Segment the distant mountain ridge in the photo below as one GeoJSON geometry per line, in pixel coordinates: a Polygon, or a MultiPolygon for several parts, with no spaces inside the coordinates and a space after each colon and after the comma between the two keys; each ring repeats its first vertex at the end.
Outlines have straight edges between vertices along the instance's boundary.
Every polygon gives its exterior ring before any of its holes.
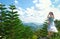
{"type": "Polygon", "coordinates": [[[30,26],[33,30],[41,29],[43,26],[43,24],[41,23],[35,23],[29,22],[31,23],[22,23],[26,26],[30,26]]]}

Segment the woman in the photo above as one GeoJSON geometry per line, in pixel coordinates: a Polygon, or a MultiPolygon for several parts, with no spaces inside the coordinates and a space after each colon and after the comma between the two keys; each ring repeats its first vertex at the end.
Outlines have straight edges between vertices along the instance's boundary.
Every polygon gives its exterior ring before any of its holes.
{"type": "Polygon", "coordinates": [[[48,36],[46,37],[50,38],[50,37],[53,33],[58,32],[55,26],[54,21],[54,16],[53,12],[49,12],[48,17],[48,29],[47,27],[48,31],[48,36]]]}

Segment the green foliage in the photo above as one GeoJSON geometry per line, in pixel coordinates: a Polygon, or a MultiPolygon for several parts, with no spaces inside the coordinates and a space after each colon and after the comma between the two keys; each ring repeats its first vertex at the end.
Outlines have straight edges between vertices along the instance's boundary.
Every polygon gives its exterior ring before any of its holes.
{"type": "Polygon", "coordinates": [[[0,36],[1,36],[5,35],[5,28],[4,30],[5,26],[4,23],[4,19],[6,15],[5,16],[6,10],[5,5],[1,4],[0,5],[0,36]]]}
{"type": "Polygon", "coordinates": [[[33,34],[33,33],[30,27],[26,26],[27,27],[22,27],[21,30],[15,35],[19,35],[19,37],[25,39],[32,38],[33,34]]]}
{"type": "Polygon", "coordinates": [[[18,16],[20,15],[16,14],[19,12],[15,11],[16,9],[15,5],[10,5],[9,10],[4,10],[7,8],[4,7],[5,5],[0,4],[0,35],[3,36],[4,35],[4,38],[9,39],[31,39],[33,35],[33,32],[31,28],[27,26],[24,26],[22,22],[19,18],[18,16]],[[3,34],[1,34],[2,32],[3,34]]]}
{"type": "Polygon", "coordinates": [[[56,27],[57,27],[60,32],[60,20],[55,20],[56,27]]]}
{"type": "Polygon", "coordinates": [[[36,31],[35,34],[39,37],[46,37],[47,35],[47,24],[46,21],[43,25],[43,28],[36,31]]]}
{"type": "MultiPolygon", "coordinates": [[[[46,37],[48,33],[47,30],[47,28],[48,26],[46,21],[43,25],[43,28],[36,31],[35,34],[37,37],[46,37]]],[[[55,20],[55,26],[57,27],[58,31],[58,33],[53,33],[53,36],[52,34],[51,39],[59,39],[60,37],[60,20],[55,20]]]]}
{"type": "Polygon", "coordinates": [[[60,39],[60,20],[55,20],[55,24],[57,28],[58,32],[59,33],[54,33],[54,35],[50,38],[53,39],[60,39]]]}
{"type": "Polygon", "coordinates": [[[46,22],[43,24],[43,28],[40,30],[40,34],[42,37],[46,37],[47,35],[47,28],[48,26],[46,22]]]}

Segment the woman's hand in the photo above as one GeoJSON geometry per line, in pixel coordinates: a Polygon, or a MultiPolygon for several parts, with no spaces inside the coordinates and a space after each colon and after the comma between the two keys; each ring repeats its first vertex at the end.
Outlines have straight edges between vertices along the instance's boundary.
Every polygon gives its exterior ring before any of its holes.
{"type": "Polygon", "coordinates": [[[47,18],[49,18],[51,16],[48,14],[47,18]]]}

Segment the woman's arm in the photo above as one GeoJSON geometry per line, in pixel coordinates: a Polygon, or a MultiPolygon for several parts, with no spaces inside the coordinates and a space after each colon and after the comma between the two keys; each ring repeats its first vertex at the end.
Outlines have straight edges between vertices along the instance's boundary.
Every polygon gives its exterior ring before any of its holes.
{"type": "Polygon", "coordinates": [[[48,24],[50,24],[49,19],[50,15],[49,17],[49,13],[47,17],[48,18],[47,21],[48,24]]]}

